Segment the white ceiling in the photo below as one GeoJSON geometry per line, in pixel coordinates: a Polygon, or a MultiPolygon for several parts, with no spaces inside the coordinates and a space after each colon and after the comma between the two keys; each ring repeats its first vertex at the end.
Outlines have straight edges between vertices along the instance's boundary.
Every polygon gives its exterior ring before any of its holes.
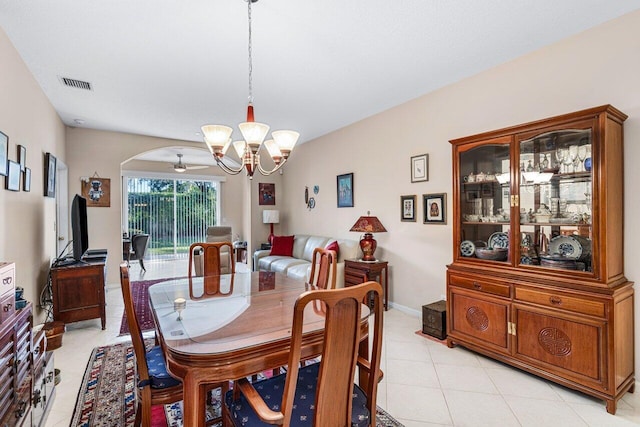
{"type": "MultiPolygon", "coordinates": [[[[253,89],[256,120],[269,124],[273,130],[290,128],[301,132],[300,144],[599,24],[640,7],[638,0],[380,0],[358,1],[336,0],[261,0],[253,5],[253,89]]],[[[247,3],[243,0],[98,0],[0,0],[0,23],[66,125],[202,142],[199,132],[202,124],[217,123],[235,127],[234,137],[240,137],[236,124],[245,120],[248,90],[247,41],[247,3]],[[60,81],[61,76],[91,82],[92,92],[63,86],[60,81]]],[[[167,149],[166,161],[175,162],[175,152],[167,149]]]]}

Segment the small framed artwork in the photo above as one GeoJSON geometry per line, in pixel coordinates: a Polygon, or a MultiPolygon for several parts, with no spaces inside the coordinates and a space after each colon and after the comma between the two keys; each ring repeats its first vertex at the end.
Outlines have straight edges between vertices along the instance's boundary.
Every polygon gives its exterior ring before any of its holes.
{"type": "Polygon", "coordinates": [[[412,183],[424,181],[428,181],[428,154],[424,154],[411,157],[411,181],[412,183]]]}
{"type": "Polygon", "coordinates": [[[354,207],[353,180],[353,173],[346,173],[348,174],[337,175],[337,208],[348,207],[354,207]]]}
{"type": "Polygon", "coordinates": [[[446,193],[439,193],[437,194],[423,194],[424,219],[424,224],[446,224],[446,193]]]}
{"type": "Polygon", "coordinates": [[[259,205],[275,205],[276,202],[275,197],[275,183],[259,183],[259,205]]]}
{"type": "Polygon", "coordinates": [[[5,180],[5,189],[12,191],[20,191],[20,180],[21,172],[19,163],[9,160],[8,163],[8,174],[5,180]]]}
{"type": "Polygon", "coordinates": [[[481,191],[481,193],[483,197],[493,197],[494,193],[493,185],[485,183],[486,184],[482,184],[481,191]]]}
{"type": "Polygon", "coordinates": [[[44,174],[44,197],[55,197],[56,173],[56,164],[57,158],[50,153],[48,151],[45,155],[44,174]]]}
{"type": "Polygon", "coordinates": [[[8,157],[8,136],[0,131],[0,175],[7,176],[8,172],[8,163],[7,165],[8,157]]]}
{"type": "Polygon", "coordinates": [[[27,167],[26,166],[24,171],[23,178],[23,191],[28,192],[30,192],[31,178],[31,169],[27,167]]]}
{"type": "Polygon", "coordinates": [[[25,171],[26,163],[26,156],[27,150],[26,152],[26,147],[22,145],[18,145],[17,147],[18,153],[18,161],[20,165],[21,171],[23,172],[25,171]]]}
{"type": "Polygon", "coordinates": [[[406,195],[401,197],[401,221],[410,222],[416,222],[416,195],[406,195]]]}
{"type": "Polygon", "coordinates": [[[81,195],[87,199],[87,207],[110,207],[110,178],[102,178],[95,176],[83,181],[81,185],[81,195]]]}
{"type": "Polygon", "coordinates": [[[472,202],[477,199],[481,198],[479,189],[475,189],[471,190],[465,190],[465,197],[467,202],[472,202]]]}

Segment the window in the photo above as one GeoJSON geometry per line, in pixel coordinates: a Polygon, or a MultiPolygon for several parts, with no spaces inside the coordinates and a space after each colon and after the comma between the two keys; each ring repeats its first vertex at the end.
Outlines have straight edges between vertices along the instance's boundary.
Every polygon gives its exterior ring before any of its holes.
{"type": "Polygon", "coordinates": [[[219,223],[220,213],[219,182],[201,179],[176,179],[171,176],[163,177],[147,173],[134,176],[130,174],[123,177],[123,231],[129,234],[144,233],[150,234],[150,242],[147,251],[149,259],[179,258],[188,256],[188,248],[193,242],[204,241],[206,237],[206,228],[219,223]]]}

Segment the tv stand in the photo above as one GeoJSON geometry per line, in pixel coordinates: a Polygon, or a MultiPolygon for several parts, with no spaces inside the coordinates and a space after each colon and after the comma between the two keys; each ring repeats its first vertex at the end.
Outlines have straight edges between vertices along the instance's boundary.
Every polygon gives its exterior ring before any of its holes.
{"type": "Polygon", "coordinates": [[[55,263],[51,269],[52,294],[53,298],[53,320],[69,323],[97,318],[101,318],[101,324],[103,331],[106,327],[105,292],[105,278],[107,255],[102,258],[74,261],[70,264],[62,263],[55,263]]]}

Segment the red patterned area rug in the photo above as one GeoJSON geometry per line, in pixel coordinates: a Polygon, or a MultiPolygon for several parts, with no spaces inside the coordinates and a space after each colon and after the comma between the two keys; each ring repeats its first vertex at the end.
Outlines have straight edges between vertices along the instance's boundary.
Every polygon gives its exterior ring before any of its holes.
{"type": "MultiPolygon", "coordinates": [[[[89,360],[78,395],[70,427],[133,427],[135,419],[135,358],[132,344],[128,342],[109,346],[103,346],[95,348],[89,360]]],[[[159,405],[152,408],[152,427],[182,427],[182,401],[174,404],[163,406],[159,405]]],[[[382,409],[377,407],[376,427],[401,427],[404,426],[388,414],[382,409]]],[[[213,390],[207,401],[207,418],[220,413],[220,389],[213,390]]],[[[153,345],[153,340],[149,339],[145,341],[148,346],[153,345]]]]}
{"type": "MultiPolygon", "coordinates": [[[[155,326],[151,311],[149,304],[148,288],[153,284],[168,280],[169,279],[154,279],[156,280],[138,281],[131,282],[132,293],[133,297],[134,307],[142,332],[154,330],[155,326]]],[[[119,335],[120,336],[131,333],[130,332],[125,313],[123,313],[119,335]]]]}
{"type": "Polygon", "coordinates": [[[135,391],[133,386],[135,374],[135,357],[131,342],[107,346],[102,346],[94,349],[88,363],[78,394],[70,427],[114,427],[119,426],[126,427],[134,425],[135,417],[135,391]]]}

